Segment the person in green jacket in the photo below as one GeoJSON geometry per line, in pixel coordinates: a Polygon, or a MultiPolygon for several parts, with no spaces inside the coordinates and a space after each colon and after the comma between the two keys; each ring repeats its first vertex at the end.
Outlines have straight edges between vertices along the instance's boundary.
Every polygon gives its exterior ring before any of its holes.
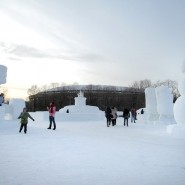
{"type": "Polygon", "coordinates": [[[24,132],[26,135],[27,131],[28,118],[33,119],[31,120],[35,121],[30,115],[27,111],[27,109],[25,108],[23,108],[23,111],[18,118],[19,120],[20,118],[20,122],[21,124],[19,132],[21,132],[24,126],[24,132]]]}

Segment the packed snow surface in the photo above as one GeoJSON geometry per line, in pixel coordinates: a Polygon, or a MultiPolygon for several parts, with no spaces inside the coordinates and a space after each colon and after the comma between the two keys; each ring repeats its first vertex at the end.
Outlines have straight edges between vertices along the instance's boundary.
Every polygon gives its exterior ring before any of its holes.
{"type": "Polygon", "coordinates": [[[144,124],[143,120],[139,115],[136,123],[129,123],[128,127],[123,127],[123,117],[118,117],[116,126],[106,127],[106,121],[73,121],[74,122],[57,121],[57,130],[48,130],[49,121],[40,119],[38,113],[29,113],[34,117],[35,121],[29,120],[28,129],[28,134],[18,132],[20,125],[19,120],[15,120],[9,121],[1,120],[0,125],[0,184],[3,185],[121,185],[125,184],[130,185],[185,185],[185,139],[171,136],[167,133],[165,125],[144,124]]]}

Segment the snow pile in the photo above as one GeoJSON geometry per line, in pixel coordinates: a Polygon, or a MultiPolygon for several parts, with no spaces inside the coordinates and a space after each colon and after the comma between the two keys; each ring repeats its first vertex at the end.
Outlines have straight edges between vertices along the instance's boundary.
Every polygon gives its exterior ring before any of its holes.
{"type": "Polygon", "coordinates": [[[171,134],[169,135],[176,138],[178,138],[185,139],[185,126],[184,125],[174,124],[172,125],[168,125],[166,129],[167,133],[171,134]]]}

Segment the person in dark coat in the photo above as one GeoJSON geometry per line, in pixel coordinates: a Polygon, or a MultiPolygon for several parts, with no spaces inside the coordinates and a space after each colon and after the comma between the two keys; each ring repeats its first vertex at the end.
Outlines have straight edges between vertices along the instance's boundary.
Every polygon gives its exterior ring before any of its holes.
{"type": "Polygon", "coordinates": [[[107,122],[107,127],[109,127],[111,123],[111,109],[108,105],[105,111],[105,115],[107,122]]]}
{"type": "Polygon", "coordinates": [[[126,123],[128,128],[128,120],[130,116],[130,115],[129,111],[126,107],[123,112],[124,123],[124,127],[126,123]]]}
{"type": "Polygon", "coordinates": [[[35,121],[30,115],[27,111],[27,110],[28,109],[24,108],[22,113],[19,115],[18,119],[20,119],[20,122],[21,124],[19,132],[21,133],[21,132],[24,126],[24,132],[26,135],[27,131],[28,118],[32,119],[32,121],[35,121]]]}

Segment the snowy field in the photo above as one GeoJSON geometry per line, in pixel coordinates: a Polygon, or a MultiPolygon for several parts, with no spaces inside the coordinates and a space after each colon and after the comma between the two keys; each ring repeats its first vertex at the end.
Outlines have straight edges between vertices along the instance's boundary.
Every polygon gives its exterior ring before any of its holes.
{"type": "Polygon", "coordinates": [[[141,118],[137,123],[129,123],[129,127],[123,127],[123,118],[118,118],[116,127],[106,127],[105,121],[91,122],[57,122],[57,130],[47,130],[49,123],[45,121],[37,120],[34,114],[30,113],[35,118],[35,122],[29,121],[27,134],[19,133],[19,120],[11,121],[0,121],[0,185],[125,185],[185,185],[185,139],[176,138],[169,135],[166,131],[166,126],[162,125],[144,124],[141,118]]]}

